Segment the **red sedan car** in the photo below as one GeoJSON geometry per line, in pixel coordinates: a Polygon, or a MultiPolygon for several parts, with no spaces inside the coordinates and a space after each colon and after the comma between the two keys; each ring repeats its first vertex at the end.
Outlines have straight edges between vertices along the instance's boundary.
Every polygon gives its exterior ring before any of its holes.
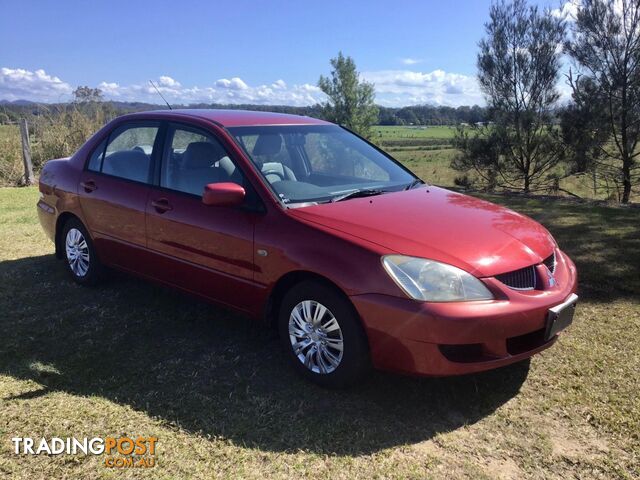
{"type": "Polygon", "coordinates": [[[493,204],[426,184],[384,152],[342,127],[312,118],[271,113],[213,110],[176,110],[132,114],[117,118],[100,130],[72,158],[49,161],[41,172],[38,211],[41,223],[76,283],[96,284],[106,267],[123,270],[206,298],[277,326],[291,364],[310,379],[328,387],[352,383],[372,367],[413,374],[437,376],[477,372],[523,360],[553,344],[559,332],[573,320],[577,274],[574,265],[545,228],[527,217],[493,204]]]}

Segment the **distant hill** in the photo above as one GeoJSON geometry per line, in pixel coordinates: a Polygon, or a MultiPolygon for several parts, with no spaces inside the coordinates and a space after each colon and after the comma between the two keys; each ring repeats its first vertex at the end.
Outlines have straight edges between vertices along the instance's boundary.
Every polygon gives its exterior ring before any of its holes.
{"type": "Polygon", "coordinates": [[[0,100],[0,105],[7,105],[24,106],[33,105],[37,102],[33,102],[28,100],[21,99],[17,99],[19,100],[8,101],[10,100],[0,100]]]}

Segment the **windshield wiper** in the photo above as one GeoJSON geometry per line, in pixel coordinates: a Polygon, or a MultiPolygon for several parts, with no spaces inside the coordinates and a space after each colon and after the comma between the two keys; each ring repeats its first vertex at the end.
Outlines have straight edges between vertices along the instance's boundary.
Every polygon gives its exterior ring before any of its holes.
{"type": "Polygon", "coordinates": [[[416,187],[425,183],[420,179],[416,178],[409,184],[403,189],[406,190],[410,190],[416,187]]]}
{"type": "Polygon", "coordinates": [[[378,189],[360,189],[343,194],[332,198],[331,202],[337,202],[353,198],[372,196],[379,195],[387,192],[386,190],[378,189]]]}

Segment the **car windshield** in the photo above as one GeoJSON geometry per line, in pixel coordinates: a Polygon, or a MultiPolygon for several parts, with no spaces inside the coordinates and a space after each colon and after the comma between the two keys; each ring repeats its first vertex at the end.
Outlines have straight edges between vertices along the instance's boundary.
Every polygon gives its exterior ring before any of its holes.
{"type": "Polygon", "coordinates": [[[360,196],[381,194],[415,186],[417,180],[415,176],[380,151],[341,127],[333,125],[313,125],[289,126],[234,127],[228,129],[251,159],[283,203],[292,206],[303,206],[308,203],[338,201],[360,196]]]}

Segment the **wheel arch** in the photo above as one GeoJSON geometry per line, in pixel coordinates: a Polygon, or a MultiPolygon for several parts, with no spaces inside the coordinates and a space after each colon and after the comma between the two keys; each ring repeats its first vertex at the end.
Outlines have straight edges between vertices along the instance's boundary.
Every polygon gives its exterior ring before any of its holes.
{"type": "Polygon", "coordinates": [[[56,220],[55,231],[55,256],[60,259],[64,257],[64,248],[62,236],[62,232],[66,223],[71,219],[75,219],[82,223],[82,220],[76,215],[71,212],[66,211],[60,214],[56,220]]]}
{"type": "Polygon", "coordinates": [[[302,270],[295,270],[287,273],[280,277],[272,289],[265,305],[265,309],[263,318],[266,324],[271,327],[277,326],[277,319],[280,306],[287,291],[295,285],[304,281],[311,280],[324,284],[337,292],[345,298],[350,306],[364,333],[368,344],[368,337],[367,330],[357,310],[348,295],[334,282],[322,275],[310,271],[302,270]]]}

